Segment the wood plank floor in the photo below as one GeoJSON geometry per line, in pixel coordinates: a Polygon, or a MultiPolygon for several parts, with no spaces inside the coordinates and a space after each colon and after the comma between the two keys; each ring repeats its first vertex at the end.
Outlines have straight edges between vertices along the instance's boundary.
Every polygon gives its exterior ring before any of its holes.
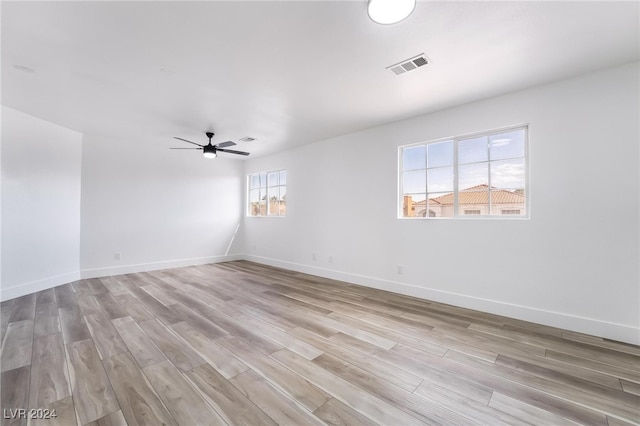
{"type": "Polygon", "coordinates": [[[0,306],[2,322],[1,375],[2,425],[314,425],[529,424],[640,425],[640,347],[631,345],[251,263],[242,261],[83,280],[4,302],[0,306]],[[55,410],[57,417],[45,420],[12,415],[16,409],[55,410]]]}

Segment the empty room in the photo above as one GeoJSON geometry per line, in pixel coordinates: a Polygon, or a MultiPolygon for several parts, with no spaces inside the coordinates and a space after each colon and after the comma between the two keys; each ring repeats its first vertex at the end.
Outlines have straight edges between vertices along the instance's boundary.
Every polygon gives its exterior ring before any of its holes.
{"type": "Polygon", "coordinates": [[[640,425],[640,4],[636,1],[434,1],[418,0],[268,1],[1,1],[1,286],[1,425],[385,425],[640,425]]]}

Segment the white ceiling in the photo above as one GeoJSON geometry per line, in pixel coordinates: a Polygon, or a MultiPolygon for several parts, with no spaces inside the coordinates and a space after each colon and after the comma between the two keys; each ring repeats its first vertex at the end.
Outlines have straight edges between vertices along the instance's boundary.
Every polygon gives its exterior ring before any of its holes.
{"type": "Polygon", "coordinates": [[[215,131],[214,143],[250,136],[258,139],[251,143],[238,142],[238,148],[260,155],[476,100],[640,59],[639,2],[442,2],[420,1],[411,17],[397,25],[383,26],[368,20],[365,1],[343,1],[59,2],[2,2],[2,104],[88,134],[104,135],[122,143],[125,150],[130,143],[145,143],[162,150],[181,145],[172,140],[173,135],[205,143],[204,130],[215,131]],[[433,63],[397,77],[385,67],[424,52],[433,63]]]}

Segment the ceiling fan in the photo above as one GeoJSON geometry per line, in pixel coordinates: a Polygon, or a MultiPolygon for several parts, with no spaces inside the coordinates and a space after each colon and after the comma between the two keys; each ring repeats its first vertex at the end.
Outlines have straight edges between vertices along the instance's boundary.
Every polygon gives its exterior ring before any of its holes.
{"type": "Polygon", "coordinates": [[[223,142],[212,146],[211,140],[214,135],[214,132],[207,132],[205,133],[209,140],[209,143],[206,145],[201,145],[197,143],[178,137],[173,138],[179,140],[186,142],[199,146],[199,148],[168,148],[171,149],[195,149],[202,150],[204,157],[209,158],[213,158],[217,157],[217,152],[222,152],[241,155],[248,156],[250,153],[240,151],[225,149],[223,149],[227,147],[236,145],[236,143],[229,141],[223,142]]]}

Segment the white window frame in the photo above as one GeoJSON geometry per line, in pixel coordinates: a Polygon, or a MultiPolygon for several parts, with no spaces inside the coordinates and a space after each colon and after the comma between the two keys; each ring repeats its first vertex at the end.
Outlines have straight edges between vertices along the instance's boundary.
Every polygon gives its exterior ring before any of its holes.
{"type": "Polygon", "coordinates": [[[285,172],[287,181],[288,181],[288,174],[286,169],[273,169],[275,170],[261,171],[247,174],[246,189],[246,198],[245,202],[246,208],[246,217],[258,218],[273,217],[286,217],[286,209],[285,213],[271,214],[270,208],[270,204],[268,196],[270,188],[285,188],[286,192],[287,182],[283,185],[278,181],[278,185],[269,185],[268,178],[269,174],[274,173],[280,174],[281,172],[285,172]],[[263,187],[265,191],[264,195],[266,196],[265,203],[266,204],[265,209],[266,210],[264,215],[261,214],[253,215],[251,211],[251,193],[252,189],[251,184],[252,177],[256,176],[260,179],[263,174],[266,180],[264,188],[260,183],[259,190],[259,199],[262,199],[262,193],[263,187]]]}
{"type": "MultiPolygon", "coordinates": [[[[529,124],[521,124],[479,132],[404,145],[398,147],[398,176],[397,219],[420,220],[450,220],[454,219],[465,220],[525,220],[530,218],[531,210],[529,181],[529,124]],[[524,152],[525,182],[524,186],[525,206],[524,205],[525,214],[521,215],[500,214],[486,215],[464,214],[464,207],[461,208],[458,203],[459,190],[458,185],[458,145],[459,141],[481,137],[485,137],[490,138],[491,136],[517,130],[524,130],[524,152]],[[443,142],[453,141],[453,179],[454,213],[452,217],[431,217],[427,214],[424,216],[407,217],[403,216],[403,201],[404,196],[403,187],[403,149],[443,142]]],[[[491,158],[489,157],[487,161],[489,165],[488,174],[488,184],[491,188],[491,158]]],[[[428,197],[425,209],[429,210],[428,197]]],[[[491,211],[491,201],[489,201],[489,211],[491,211]]]]}

